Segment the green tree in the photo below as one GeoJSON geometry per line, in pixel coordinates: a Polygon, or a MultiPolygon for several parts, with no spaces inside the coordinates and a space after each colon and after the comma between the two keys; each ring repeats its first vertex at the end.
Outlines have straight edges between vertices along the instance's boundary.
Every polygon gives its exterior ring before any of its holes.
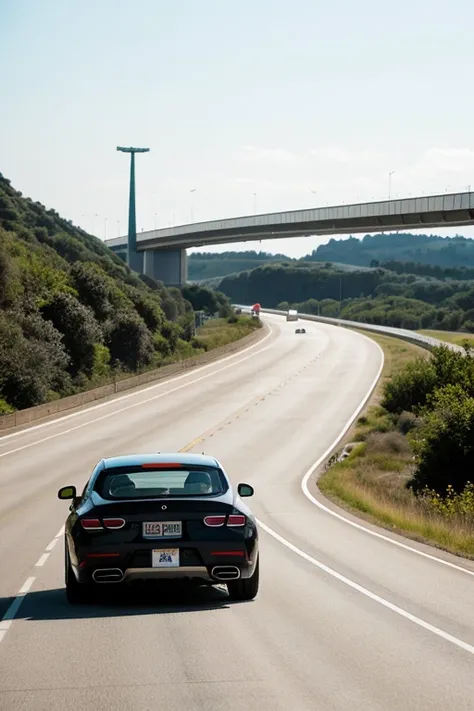
{"type": "Polygon", "coordinates": [[[36,314],[19,318],[29,338],[24,335],[20,323],[13,317],[0,312],[0,396],[17,409],[34,406],[47,400],[50,393],[66,386],[66,369],[68,362],[68,357],[61,343],[61,337],[51,324],[43,322],[40,316],[36,314]]]}
{"type": "Polygon", "coordinates": [[[74,262],[70,268],[70,272],[74,285],[83,304],[91,308],[99,321],[104,321],[109,317],[112,311],[112,306],[110,302],[108,284],[103,271],[97,264],[85,262],[74,262]]]}
{"type": "Polygon", "coordinates": [[[456,492],[461,492],[472,478],[474,466],[474,399],[458,384],[451,384],[437,390],[428,397],[428,405],[423,414],[422,425],[412,430],[411,437],[416,459],[416,469],[413,477],[407,484],[417,493],[426,487],[444,493],[450,484],[456,492]]]}
{"type": "Polygon", "coordinates": [[[154,350],[153,345],[152,337],[144,322],[138,315],[126,312],[123,312],[116,315],[107,330],[106,343],[112,359],[117,360],[129,371],[133,371],[149,364],[152,360],[154,350]]]}
{"type": "Polygon", "coordinates": [[[42,307],[41,311],[44,318],[51,321],[54,326],[63,336],[63,342],[70,357],[70,364],[69,369],[73,377],[82,371],[87,375],[92,374],[94,363],[94,345],[103,341],[103,335],[91,309],[81,303],[73,295],[62,293],[57,293],[50,302],[42,307]]]}

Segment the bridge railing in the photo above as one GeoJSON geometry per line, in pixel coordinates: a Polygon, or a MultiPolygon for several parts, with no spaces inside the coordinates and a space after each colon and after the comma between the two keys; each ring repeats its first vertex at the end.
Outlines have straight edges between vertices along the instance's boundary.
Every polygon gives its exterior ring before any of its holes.
{"type": "MultiPolygon", "coordinates": [[[[463,348],[455,344],[451,344],[407,329],[398,328],[367,323],[309,314],[298,313],[298,318],[304,320],[314,321],[347,328],[354,328],[397,338],[429,350],[439,346],[444,345],[455,351],[464,352],[463,348]]],[[[262,308],[260,312],[270,314],[286,316],[287,311],[275,309],[262,308]]],[[[234,304],[234,306],[244,309],[249,309],[252,307],[247,305],[234,304]]]]}

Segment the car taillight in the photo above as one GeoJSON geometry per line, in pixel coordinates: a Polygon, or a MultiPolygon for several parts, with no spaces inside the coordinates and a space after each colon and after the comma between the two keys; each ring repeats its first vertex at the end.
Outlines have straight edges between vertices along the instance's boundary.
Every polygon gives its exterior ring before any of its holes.
{"type": "Polygon", "coordinates": [[[225,515],[216,515],[214,516],[208,516],[204,518],[204,524],[209,527],[219,527],[224,525],[226,517],[225,515]]]}
{"type": "Polygon", "coordinates": [[[102,530],[102,526],[99,519],[81,519],[81,524],[83,528],[84,529],[89,531],[98,530],[102,530]]]}
{"type": "Polygon", "coordinates": [[[245,526],[246,521],[246,517],[243,515],[235,515],[231,514],[228,518],[227,525],[232,527],[236,527],[245,526]]]}
{"type": "Polygon", "coordinates": [[[204,518],[204,524],[209,527],[219,527],[224,526],[227,518],[227,526],[236,527],[245,526],[246,521],[246,517],[243,515],[232,514],[227,517],[225,515],[220,515],[208,516],[204,518]]]}
{"type": "Polygon", "coordinates": [[[125,524],[125,520],[121,518],[104,518],[103,521],[104,526],[108,529],[113,530],[117,530],[122,528],[125,524]]]}

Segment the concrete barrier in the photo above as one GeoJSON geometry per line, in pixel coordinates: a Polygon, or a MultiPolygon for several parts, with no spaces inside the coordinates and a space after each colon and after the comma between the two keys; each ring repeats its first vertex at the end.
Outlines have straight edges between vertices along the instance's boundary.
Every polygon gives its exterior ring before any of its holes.
{"type": "MultiPolygon", "coordinates": [[[[354,328],[397,338],[429,350],[442,345],[459,352],[465,352],[461,346],[444,342],[415,332],[411,330],[353,321],[329,317],[298,313],[299,319],[319,322],[349,328],[354,328]]],[[[282,310],[262,308],[260,312],[271,314],[285,316],[287,312],[282,310]]],[[[234,304],[233,306],[237,308],[247,309],[251,306],[234,304]]]]}
{"type": "Polygon", "coordinates": [[[246,336],[231,343],[219,347],[198,356],[167,365],[160,368],[118,380],[105,385],[33,407],[16,411],[10,414],[0,416],[0,431],[5,431],[15,427],[27,425],[32,422],[76,408],[92,402],[106,398],[130,389],[139,387],[148,383],[161,380],[197,367],[208,364],[242,349],[261,340],[269,330],[265,325],[246,336]]]}

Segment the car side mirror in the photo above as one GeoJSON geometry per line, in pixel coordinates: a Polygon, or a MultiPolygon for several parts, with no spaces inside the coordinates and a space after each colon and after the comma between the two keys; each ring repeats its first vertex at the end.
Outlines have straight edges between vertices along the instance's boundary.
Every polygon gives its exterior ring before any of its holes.
{"type": "Polygon", "coordinates": [[[66,500],[75,499],[77,498],[76,486],[67,486],[66,487],[62,487],[58,492],[58,498],[62,500],[66,500]]]}
{"type": "Polygon", "coordinates": [[[253,496],[254,492],[254,491],[253,487],[247,484],[243,483],[242,483],[238,485],[237,490],[240,497],[248,497],[253,496]]]}

